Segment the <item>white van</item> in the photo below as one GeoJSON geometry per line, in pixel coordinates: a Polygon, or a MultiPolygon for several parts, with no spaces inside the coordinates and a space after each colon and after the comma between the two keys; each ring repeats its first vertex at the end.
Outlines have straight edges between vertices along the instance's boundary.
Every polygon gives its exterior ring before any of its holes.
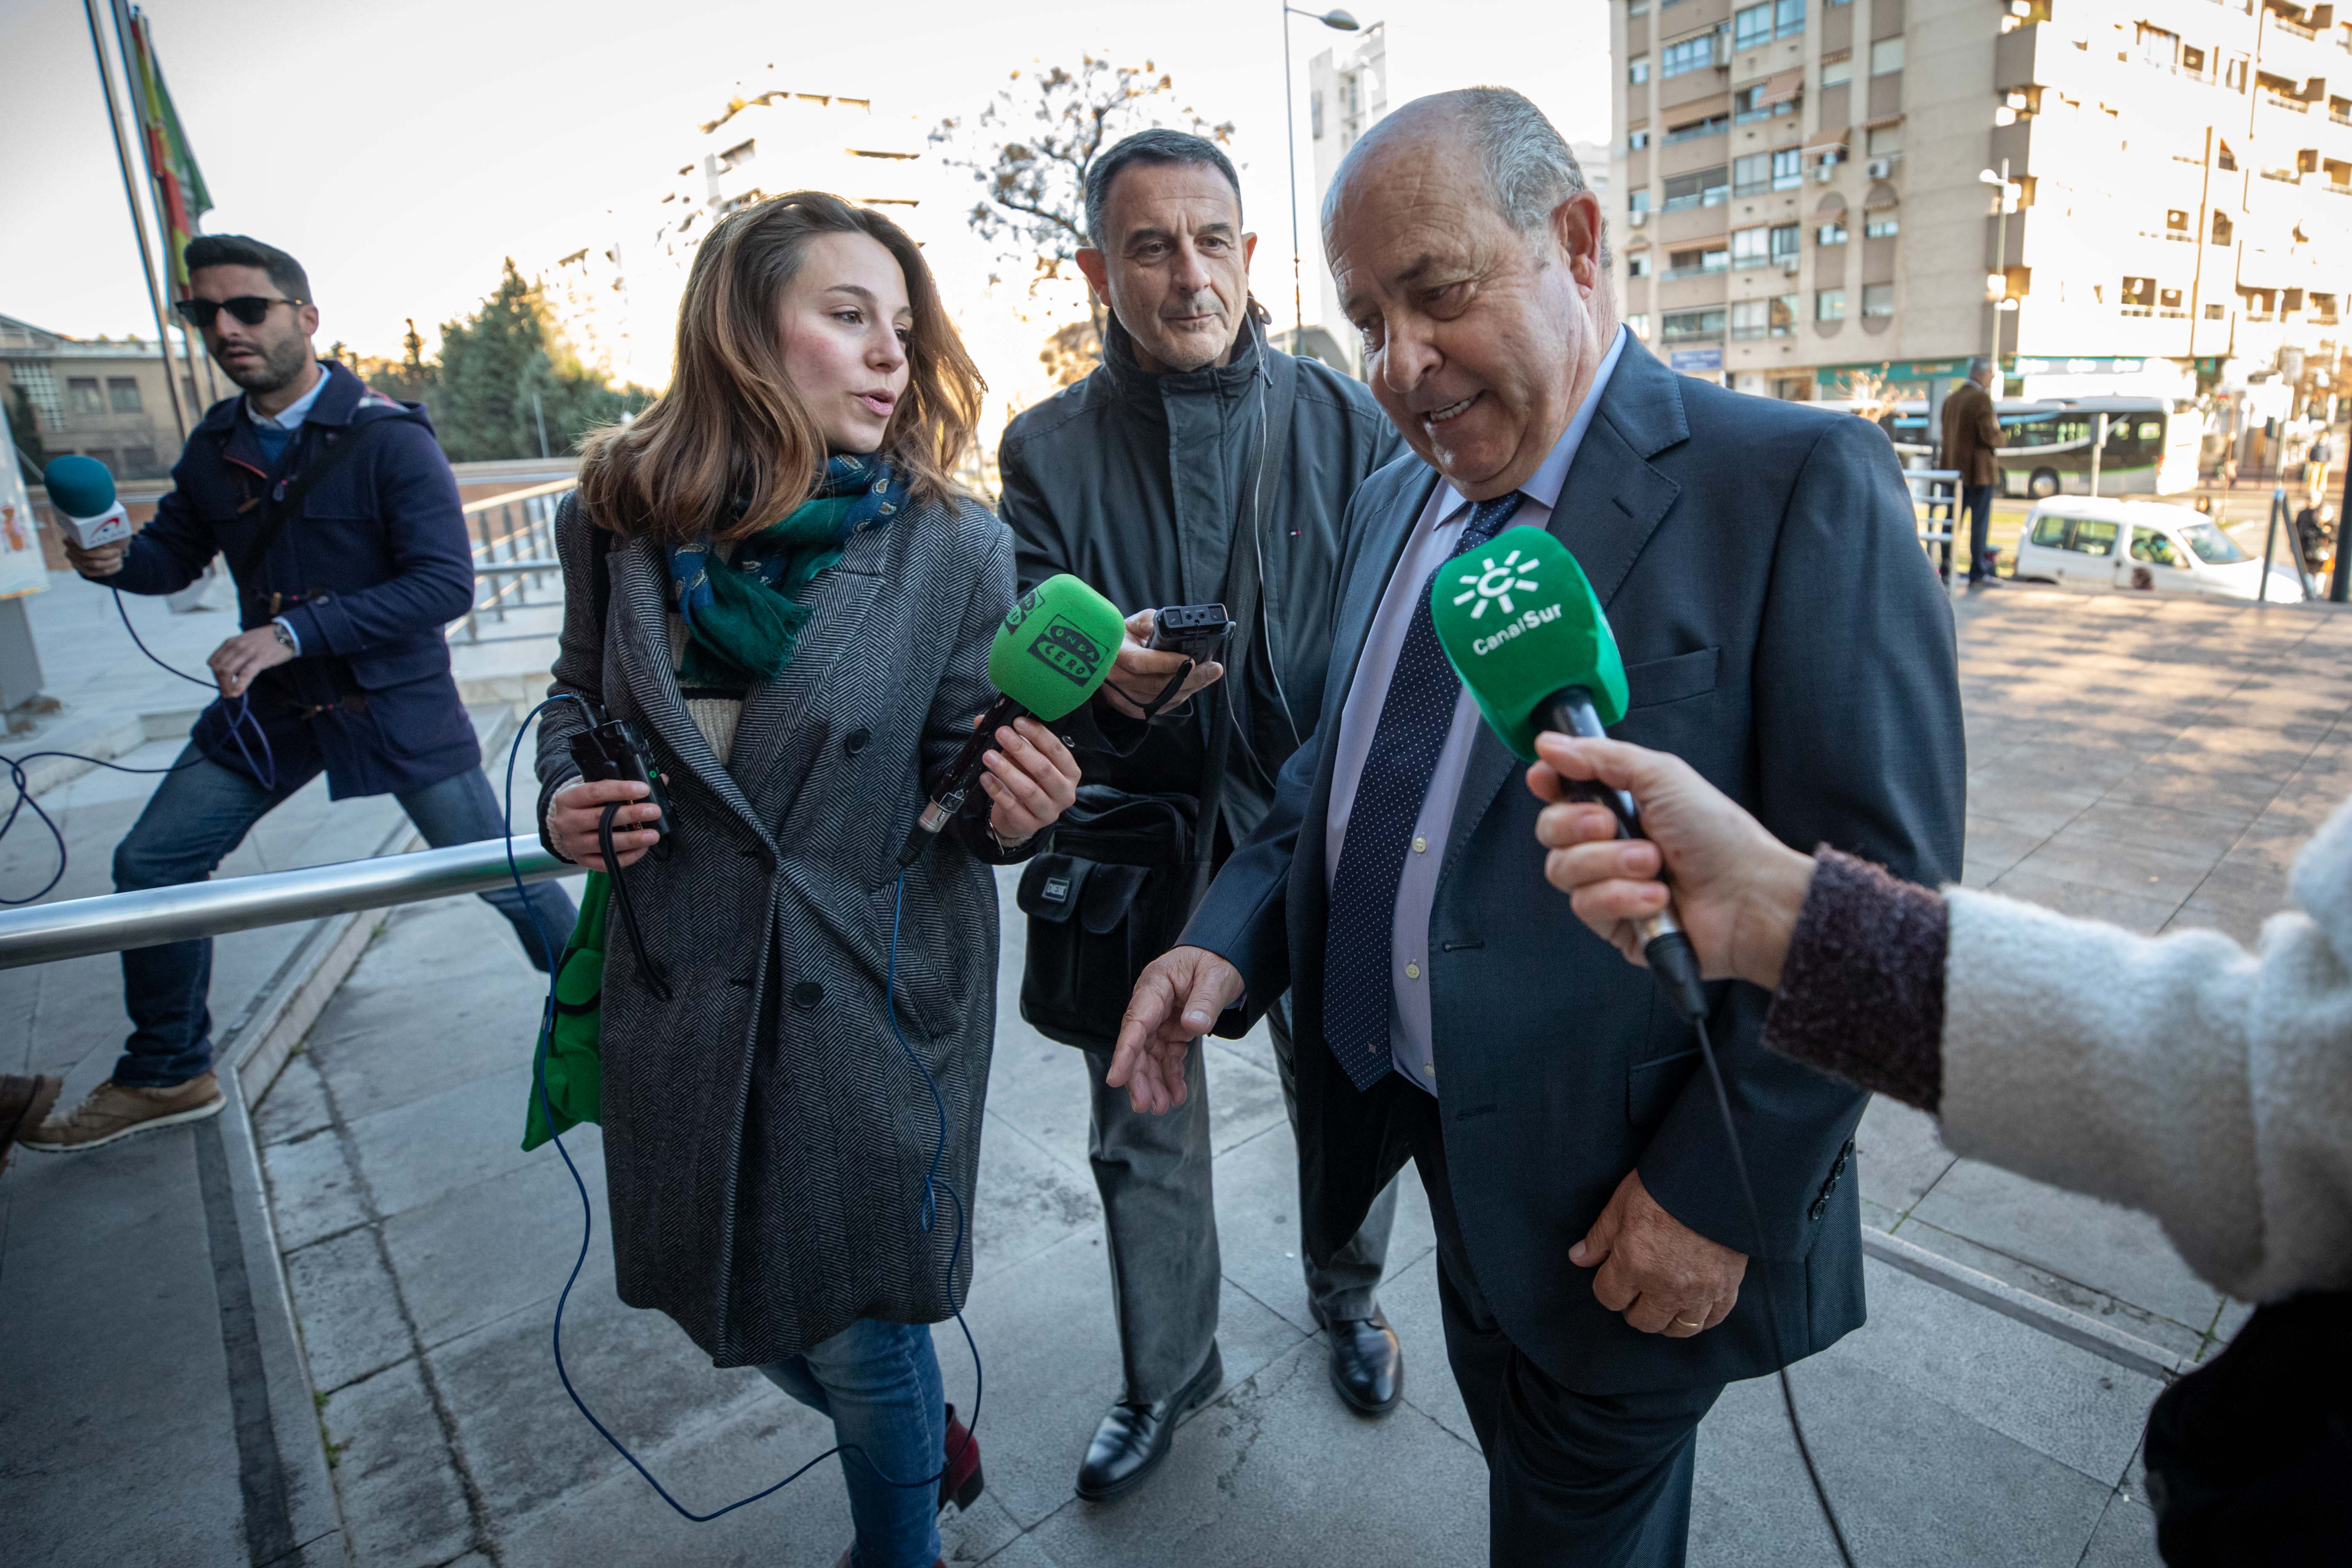
{"type": "MultiPolygon", "coordinates": [[[[2068,496],[2044,500],[2034,504],[2019,536],[2014,571],[2017,579],[2142,591],[2205,593],[2249,601],[2258,597],[2263,563],[2247,552],[2210,518],[2190,508],[2155,501],[2068,496]]],[[[2275,602],[2301,602],[2305,594],[2294,568],[2291,544],[2282,538],[2267,597],[2275,602]]]]}

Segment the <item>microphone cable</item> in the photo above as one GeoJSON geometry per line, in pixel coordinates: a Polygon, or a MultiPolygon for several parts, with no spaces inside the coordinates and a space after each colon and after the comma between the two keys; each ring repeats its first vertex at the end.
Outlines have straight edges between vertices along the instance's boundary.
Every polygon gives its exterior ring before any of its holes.
{"type": "MultiPolygon", "coordinates": [[[[160,768],[135,767],[63,750],[40,750],[13,757],[0,756],[0,764],[16,793],[0,824],[0,839],[4,839],[27,808],[51,834],[60,859],[50,879],[36,893],[21,898],[0,896],[0,907],[19,907],[37,902],[56,888],[65,876],[70,859],[61,828],[33,796],[25,765],[45,758],[67,758],[123,773],[152,775],[174,773],[206,759],[230,765],[212,752],[160,768]]],[[[274,756],[262,724],[251,712],[249,692],[236,699],[228,733],[245,764],[245,772],[268,791],[276,791],[277,776],[274,756]],[[249,728],[262,755],[257,763],[241,731],[249,728]]],[[[111,589],[118,613],[132,642],[146,658],[172,675],[216,691],[218,683],[188,674],[167,662],[144,644],[130,619],[121,589],[111,589]]]]}
{"type": "MultiPolygon", "coordinates": [[[[1771,1261],[1766,1254],[1766,1235],[1725,1085],[1702,1009],[1690,1014],[1733,1160],[1747,1213],[1755,1235],[1759,1275],[1777,1364],[1776,1371],[1790,1430],[1812,1490],[1844,1568],[1856,1568],[1856,1560],[1819,1471],[1797,1410],[1773,1284],[1771,1261]]],[[[1691,980],[1696,982],[1696,956],[1685,947],[1690,960],[1691,980]]]]}
{"type": "MultiPolygon", "coordinates": [[[[706,1523],[782,1490],[828,1458],[856,1452],[882,1480],[895,1488],[936,1487],[975,1445],[984,1394],[984,1374],[976,1344],[954,1289],[955,1267],[969,1239],[969,1217],[954,1184],[940,1174],[949,1124],[944,1099],[936,1079],[904,1035],[895,1009],[895,978],[906,872],[899,871],[894,899],[890,948],[886,973],[886,1015],[892,1036],[929,1091],[937,1121],[937,1141],[926,1175],[919,1226],[927,1236],[934,1228],[938,1193],[944,1189],[953,1206],[956,1223],[948,1258],[945,1294],[974,1363],[974,1397],[963,1447],[930,1475],[913,1480],[892,1479],[857,1444],[836,1444],[769,1486],[707,1513],[697,1513],[679,1502],[645,1464],[594,1414],[572,1383],[563,1360],[562,1331],[564,1309],[586,1259],[593,1237],[593,1206],[583,1180],[559,1131],[543,1073],[555,1009],[562,949],[551,943],[524,889],[509,831],[506,843],[510,879],[529,910],[543,952],[550,954],[548,992],[533,1061],[533,1089],[552,1141],[573,1183],[582,1205],[583,1226],[581,1247],[558,1298],[551,1333],[554,1362],[562,1388],[583,1417],[676,1513],[690,1522],[706,1523]]],[[[559,701],[585,702],[566,692],[537,704],[518,728],[506,767],[504,793],[507,821],[511,829],[513,773],[522,739],[533,720],[559,701]]],[[[618,866],[606,874],[619,882],[618,866]]]]}
{"type": "MultiPolygon", "coordinates": [[[[1700,963],[1688,935],[1675,923],[1643,942],[1643,958],[1671,1006],[1687,1019],[1696,1034],[1700,1055],[1709,1079],[1756,1246],[1749,1258],[1758,1264],[1778,1375],[1790,1427],[1813,1493],[1844,1568],[1856,1568],[1856,1560],[1819,1471],[1799,1415],[1790,1381],[1766,1232],[1717,1055],[1706,1025],[1707,1007],[1700,963]]],[[[1623,792],[1595,784],[1570,786],[1571,797],[1606,806],[1616,818],[1620,840],[1642,838],[1639,809],[1623,792]]],[[[1569,731],[1584,732],[1569,715],[1569,731]]]]}

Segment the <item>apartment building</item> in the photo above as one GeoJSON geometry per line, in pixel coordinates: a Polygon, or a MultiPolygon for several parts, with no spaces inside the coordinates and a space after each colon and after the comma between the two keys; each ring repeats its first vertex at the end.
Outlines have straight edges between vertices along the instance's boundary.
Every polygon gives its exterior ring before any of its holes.
{"type": "MultiPolygon", "coordinates": [[[[27,409],[47,458],[76,452],[96,458],[120,479],[163,478],[177,459],[182,443],[165,365],[152,340],[82,340],[0,314],[0,398],[9,399],[13,419],[27,409]]],[[[199,348],[194,366],[182,362],[176,342],[168,373],[177,377],[186,418],[191,427],[224,385],[199,348]]]]}
{"type": "MultiPolygon", "coordinates": [[[[1344,157],[1364,132],[1390,111],[1386,26],[1377,22],[1365,26],[1345,47],[1322,50],[1307,63],[1307,107],[1312,195],[1301,217],[1301,269],[1306,275],[1307,320],[1322,329],[1308,346],[1286,345],[1360,374],[1361,342],[1347,322],[1328,266],[1324,261],[1318,222],[1323,198],[1344,157]]],[[[1276,321],[1288,326],[1288,310],[1276,309],[1276,321]]]]}
{"type": "Polygon", "coordinates": [[[1781,397],[1837,396],[1863,372],[1914,393],[1995,346],[2021,392],[2173,391],[2334,350],[2342,282],[2320,260],[2352,235],[2352,25],[2282,0],[1612,0],[1616,120],[1624,199],[1617,213],[1619,298],[1635,331],[1675,369],[1781,397]],[[2005,163],[2011,182],[2007,205],[1982,176],[2005,163]]]}
{"type": "Polygon", "coordinates": [[[716,115],[686,132],[659,177],[579,233],[572,246],[536,268],[551,312],[583,358],[614,375],[658,389],[668,382],[678,305],[698,245],[720,217],[766,198],[802,189],[824,190],[887,212],[919,241],[925,133],[914,119],[877,114],[871,99],[787,82],[772,69],[756,81],[738,83],[716,115]]]}

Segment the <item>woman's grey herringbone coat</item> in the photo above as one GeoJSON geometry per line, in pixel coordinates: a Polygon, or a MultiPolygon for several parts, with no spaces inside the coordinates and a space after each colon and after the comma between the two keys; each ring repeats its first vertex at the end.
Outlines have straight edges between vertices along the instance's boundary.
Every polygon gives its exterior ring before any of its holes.
{"type": "MultiPolygon", "coordinates": [[[[667,575],[658,545],[641,540],[612,547],[605,623],[595,625],[593,554],[606,543],[572,505],[557,520],[567,604],[551,695],[580,694],[647,732],[669,777],[675,833],[626,875],[653,961],[664,969],[674,1000],[663,1003],[641,982],[627,942],[608,948],[602,1005],[603,1131],[618,1293],[628,1305],[665,1310],[721,1366],[767,1363],[806,1350],[863,1317],[913,1323],[944,1320],[969,1283],[970,1243],[951,1260],[959,1215],[944,1191],[929,1232],[919,1226],[937,1127],[930,1092],[891,1036],[884,1015],[897,852],[923,797],[990,699],[985,653],[1013,597],[1011,538],[978,503],[915,504],[890,525],[854,535],[839,565],[819,579],[795,659],[776,681],[750,690],[724,765],[687,712],[668,657],[667,575]]],[[[939,1085],[949,1123],[942,1172],[970,1215],[993,1025],[999,917],[984,817],[968,813],[906,877],[898,944],[898,1016],[939,1085]]],[[[544,714],[538,750],[541,801],[576,774],[567,743],[583,722],[576,704],[558,703],[544,714]]]]}

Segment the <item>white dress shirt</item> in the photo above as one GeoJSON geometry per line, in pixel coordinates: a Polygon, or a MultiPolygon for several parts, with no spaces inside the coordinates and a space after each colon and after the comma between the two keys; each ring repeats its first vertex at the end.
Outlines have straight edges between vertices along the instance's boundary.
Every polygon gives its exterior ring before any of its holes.
{"type": "Polygon", "coordinates": [[[317,400],[326,388],[330,378],[324,363],[314,362],[318,374],[310,388],[289,405],[273,416],[262,416],[253,409],[249,396],[241,399],[245,416],[257,425],[272,425],[288,431],[299,431],[317,400]]]}
{"type": "MultiPolygon", "coordinates": [[[[1432,1012],[1427,985],[1429,931],[1437,883],[1467,761],[1482,719],[1467,690],[1459,693],[1446,741],[1428,784],[1398,891],[1392,931],[1391,1042],[1394,1068],[1420,1088],[1435,1096],[1432,1012]]],[[[1473,505],[1449,484],[1439,485],[1416,522],[1378,608],[1340,714],[1326,832],[1327,893],[1337,875],[1359,784],[1394,669],[1424,583],[1454,554],[1473,505]]],[[[1521,489],[1522,502],[1507,526],[1547,527],[1571,464],[1624,348],[1622,326],[1598,369],[1591,388],[1551,452],[1521,489]]]]}

